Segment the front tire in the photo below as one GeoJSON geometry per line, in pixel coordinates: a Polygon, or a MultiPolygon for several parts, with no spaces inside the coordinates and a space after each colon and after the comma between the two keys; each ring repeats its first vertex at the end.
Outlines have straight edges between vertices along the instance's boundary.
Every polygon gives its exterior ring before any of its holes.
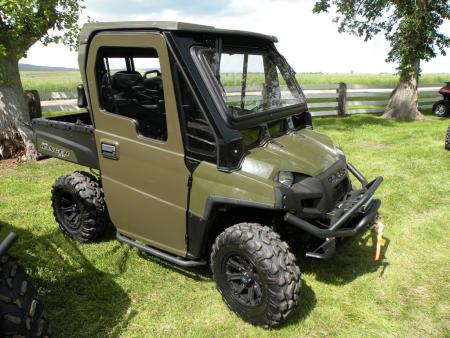
{"type": "Polygon", "coordinates": [[[444,117],[449,115],[449,108],[446,101],[444,100],[440,100],[433,105],[432,110],[433,114],[439,117],[444,117]]]}
{"type": "Polygon", "coordinates": [[[80,242],[90,242],[96,239],[103,233],[108,221],[108,215],[103,191],[99,183],[93,175],[83,172],[76,172],[60,176],[54,184],[52,190],[52,205],[55,219],[63,233],[80,242]]]}
{"type": "Polygon", "coordinates": [[[50,334],[50,326],[48,316],[46,310],[37,295],[36,289],[33,286],[27,279],[26,275],[22,267],[18,265],[17,261],[12,257],[5,255],[0,258],[0,337],[48,337],[50,334]]]}
{"type": "Polygon", "coordinates": [[[291,314],[296,305],[301,284],[300,275],[300,270],[296,264],[294,255],[290,252],[287,244],[280,240],[280,236],[269,228],[255,223],[241,223],[228,228],[218,236],[213,246],[211,257],[211,267],[216,284],[226,304],[244,320],[258,326],[267,327],[277,326],[291,314]]]}

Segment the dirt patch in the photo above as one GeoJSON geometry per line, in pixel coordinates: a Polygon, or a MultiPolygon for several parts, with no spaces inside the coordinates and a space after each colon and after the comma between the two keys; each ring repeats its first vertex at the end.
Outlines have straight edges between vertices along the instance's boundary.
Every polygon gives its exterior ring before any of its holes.
{"type": "Polygon", "coordinates": [[[50,162],[48,161],[53,161],[56,159],[52,157],[46,157],[42,158],[35,162],[39,165],[40,165],[50,162]]]}
{"type": "Polygon", "coordinates": [[[387,148],[391,146],[387,144],[377,143],[366,142],[364,143],[359,143],[358,145],[362,147],[369,148],[387,148]]]}
{"type": "Polygon", "coordinates": [[[14,158],[12,159],[4,159],[0,160],[0,174],[14,172],[19,164],[21,163],[19,159],[14,158]]]}

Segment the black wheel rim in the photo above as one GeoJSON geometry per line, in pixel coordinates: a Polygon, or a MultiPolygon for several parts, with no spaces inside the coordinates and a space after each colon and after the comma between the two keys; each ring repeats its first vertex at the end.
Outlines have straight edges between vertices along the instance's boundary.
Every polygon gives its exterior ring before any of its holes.
{"type": "Polygon", "coordinates": [[[250,260],[243,256],[238,254],[232,254],[227,257],[225,261],[225,276],[231,290],[232,296],[242,305],[253,307],[260,305],[263,299],[263,291],[261,279],[254,265],[250,260]]]}
{"type": "Polygon", "coordinates": [[[77,203],[72,195],[68,194],[63,194],[61,198],[60,205],[60,209],[63,220],[67,227],[71,230],[77,230],[80,226],[80,211],[77,203]]]}

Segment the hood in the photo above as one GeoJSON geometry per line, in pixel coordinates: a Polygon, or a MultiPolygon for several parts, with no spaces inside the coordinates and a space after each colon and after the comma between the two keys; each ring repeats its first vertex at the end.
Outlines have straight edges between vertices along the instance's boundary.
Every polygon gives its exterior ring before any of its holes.
{"type": "Polygon", "coordinates": [[[246,173],[267,179],[273,179],[279,171],[290,171],[296,173],[302,173],[311,176],[315,176],[326,170],[340,158],[333,143],[330,138],[324,135],[308,129],[302,129],[302,130],[276,138],[264,145],[250,150],[243,163],[242,171],[246,173]]]}

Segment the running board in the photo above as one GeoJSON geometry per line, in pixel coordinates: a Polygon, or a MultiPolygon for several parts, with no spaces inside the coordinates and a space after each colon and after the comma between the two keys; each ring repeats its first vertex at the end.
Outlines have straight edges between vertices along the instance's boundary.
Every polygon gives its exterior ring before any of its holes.
{"type": "Polygon", "coordinates": [[[198,261],[184,259],[159,250],[151,247],[140,244],[135,241],[124,236],[117,232],[116,237],[118,241],[132,246],[137,248],[147,253],[167,261],[183,267],[195,267],[202,266],[206,265],[206,262],[202,260],[198,261]]]}

